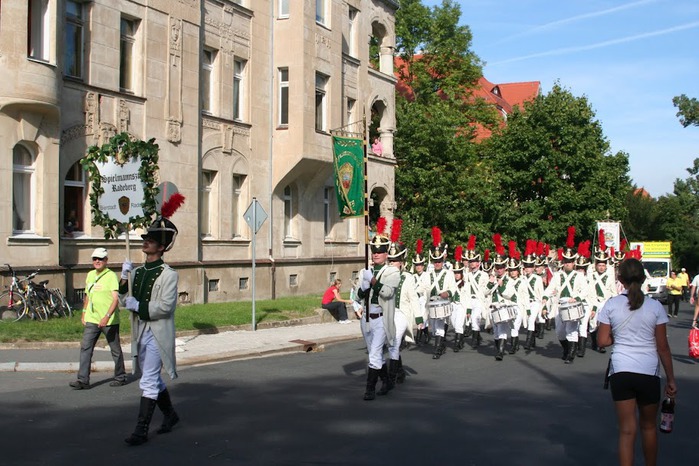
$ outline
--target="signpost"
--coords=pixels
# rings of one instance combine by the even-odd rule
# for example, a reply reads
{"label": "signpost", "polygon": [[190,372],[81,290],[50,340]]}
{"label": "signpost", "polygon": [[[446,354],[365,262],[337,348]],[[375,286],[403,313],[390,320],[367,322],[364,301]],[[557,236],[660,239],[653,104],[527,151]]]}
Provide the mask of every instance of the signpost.
{"label": "signpost", "polygon": [[254,196],[252,202],[244,214],[244,218],[252,230],[252,295],[252,327],[253,331],[256,330],[256,316],[255,293],[256,257],[256,235],[264,222],[267,218],[267,214]]}

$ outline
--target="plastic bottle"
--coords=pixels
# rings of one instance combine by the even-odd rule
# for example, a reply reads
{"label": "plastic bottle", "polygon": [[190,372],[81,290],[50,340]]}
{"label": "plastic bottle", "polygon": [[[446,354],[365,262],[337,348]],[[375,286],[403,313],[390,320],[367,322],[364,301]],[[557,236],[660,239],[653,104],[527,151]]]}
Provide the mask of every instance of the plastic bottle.
{"label": "plastic bottle", "polygon": [[661,420],[659,430],[664,433],[671,433],[673,429],[674,421],[675,402],[674,398],[667,397],[662,401],[661,412]]}

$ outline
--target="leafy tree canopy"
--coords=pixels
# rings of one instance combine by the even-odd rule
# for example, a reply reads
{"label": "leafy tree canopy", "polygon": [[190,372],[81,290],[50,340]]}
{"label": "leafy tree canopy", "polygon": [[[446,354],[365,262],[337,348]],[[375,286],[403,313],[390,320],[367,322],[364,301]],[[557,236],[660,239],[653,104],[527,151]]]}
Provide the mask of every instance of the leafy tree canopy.
{"label": "leafy tree canopy", "polygon": [[699,126],[699,101],[695,98],[690,98],[683,94],[673,98],[673,103],[675,107],[679,109],[676,115],[683,127],[687,127],[691,125]]}

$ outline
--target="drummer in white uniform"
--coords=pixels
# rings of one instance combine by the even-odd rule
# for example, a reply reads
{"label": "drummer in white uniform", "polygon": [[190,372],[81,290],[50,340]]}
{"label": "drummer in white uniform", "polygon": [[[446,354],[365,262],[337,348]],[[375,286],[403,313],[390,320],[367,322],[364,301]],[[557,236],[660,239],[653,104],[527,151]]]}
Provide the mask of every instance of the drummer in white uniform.
{"label": "drummer in white uniform", "polygon": [[594,255],[595,263],[595,269],[591,275],[589,294],[592,305],[592,315],[589,325],[590,331],[591,350],[606,353],[605,349],[597,345],[597,326],[598,328],[597,314],[609,298],[619,295],[615,283],[614,268],[607,265],[610,258],[610,254],[607,249],[604,230],[599,231],[599,241]]}
{"label": "drummer in white uniform", "polygon": [[482,321],[487,316],[486,309],[486,291],[489,278],[487,272],[481,269],[481,256],[476,250],[476,236],[470,235],[467,246],[466,259],[468,263],[468,268],[464,277],[466,293],[462,293],[462,302],[466,308],[467,320],[470,318],[470,323],[473,334],[472,341],[472,346],[474,349],[481,345],[482,339],[480,332]]}
{"label": "drummer in white uniform", "polygon": [[436,227],[432,227],[433,247],[430,251],[430,259],[434,268],[429,274],[429,299],[427,305],[430,316],[429,323],[430,330],[435,337],[435,341],[433,359],[439,359],[444,353],[446,346],[445,339],[447,320],[451,312],[451,301],[455,292],[456,284],[453,271],[443,266],[447,253],[447,245],[441,243],[441,230]]}
{"label": "drummer in white uniform", "polygon": [[[498,361],[502,361],[505,353],[505,348],[507,339],[510,333],[511,326],[510,321],[512,320],[509,315],[501,315],[501,312],[507,314],[505,307],[511,304],[509,300],[505,298],[504,293],[507,288],[509,279],[507,272],[507,259],[504,248],[501,242],[501,238],[500,234],[494,234],[493,238],[496,253],[493,262],[494,273],[489,278],[489,282],[487,286],[487,291],[490,298],[490,309],[491,317],[493,324],[493,336],[495,340],[495,347],[496,353],[494,358]],[[492,319],[493,313],[497,315]]]}
{"label": "drummer in white uniform", "polygon": [[510,347],[509,354],[515,354],[519,349],[519,334],[525,313],[528,300],[526,293],[526,287],[521,277],[521,256],[516,247],[515,241],[508,241],[509,256],[507,262],[507,271],[509,278],[507,287],[503,295],[510,303],[515,312],[515,318],[511,321],[510,338]]}
{"label": "drummer in white uniform", "polygon": [[468,288],[464,287],[465,283],[464,278],[464,263],[462,262],[463,250],[462,246],[456,246],[454,256],[455,263],[452,269],[455,279],[455,291],[452,300],[452,304],[451,323],[454,328],[455,335],[453,351],[458,352],[464,347],[464,331],[467,313],[465,305],[468,298]]}
{"label": "drummer in white uniform", "polygon": [[581,275],[585,277],[587,294],[582,300],[584,308],[584,315],[580,321],[579,332],[579,336],[577,348],[577,357],[584,357],[586,349],[586,345],[588,336],[588,327],[593,311],[591,299],[590,286],[591,273],[589,271],[591,265],[590,258],[591,254],[590,247],[590,240],[580,243],[578,250],[578,256],[576,259],[576,269]]}
{"label": "drummer in white uniform", "polygon": [[415,341],[419,346],[422,342],[429,345],[430,339],[430,335],[428,325],[428,318],[426,304],[430,289],[430,277],[426,270],[426,260],[423,254],[423,246],[424,244],[422,239],[418,239],[416,243],[416,250],[412,262],[414,270],[414,275],[416,282],[420,310],[424,316],[424,321],[422,327],[417,329]]}
{"label": "drummer in white uniform", "polygon": [[543,280],[541,276],[534,272],[538,257],[536,253],[537,249],[537,242],[533,240],[527,240],[527,244],[525,248],[525,255],[522,261],[523,269],[523,279],[526,290],[527,303],[526,307],[526,324],[527,334],[524,346],[524,350],[530,350],[536,346],[536,336],[543,332],[543,328],[545,320],[542,314],[542,305],[544,289]]}
{"label": "drummer in white uniform", "polygon": [[[586,281],[579,273],[574,270],[577,254],[574,248],[574,240],[575,228],[571,226],[568,230],[568,238],[565,249],[559,250],[559,259],[562,263],[562,269],[555,272],[544,294],[544,308],[549,309],[559,303],[558,312],[555,317],[556,329],[556,334],[563,349],[562,359],[568,364],[572,363],[575,357],[579,333],[579,322],[582,315],[582,301],[586,295],[587,291]],[[560,303],[566,306],[574,306],[581,311],[577,319],[564,320],[561,315]]]}

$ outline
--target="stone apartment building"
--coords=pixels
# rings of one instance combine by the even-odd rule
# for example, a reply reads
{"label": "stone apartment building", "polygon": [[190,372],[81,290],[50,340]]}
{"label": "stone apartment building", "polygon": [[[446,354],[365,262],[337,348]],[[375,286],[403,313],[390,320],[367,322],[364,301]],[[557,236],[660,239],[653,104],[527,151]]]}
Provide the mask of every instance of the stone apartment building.
{"label": "stone apartment building", "polygon": [[[159,181],[172,181],[187,200],[172,219],[179,229],[177,244],[165,257],[179,272],[181,302],[217,302],[251,299],[253,234],[242,215],[255,198],[268,216],[255,238],[256,298],[321,293],[332,278],[351,279],[364,262],[365,219],[339,219],[334,192],[331,130],[341,127],[379,136],[383,150],[369,153],[368,179],[373,215],[391,217],[394,204],[395,79],[393,75],[394,17],[397,0],[1,0],[0,5],[0,171],[0,261],[26,273],[41,268],[41,277],[79,299],[94,247],[106,247],[116,269],[126,256],[126,238],[105,240],[102,229],[91,225],[88,179],[79,162],[91,145],[100,145],[123,130],[138,139],[155,139],[160,148]],[[140,230],[129,235],[131,261],[140,262]],[[365,130],[358,123],[365,117],[374,124]],[[5,272],[1,283],[9,283]]]}

